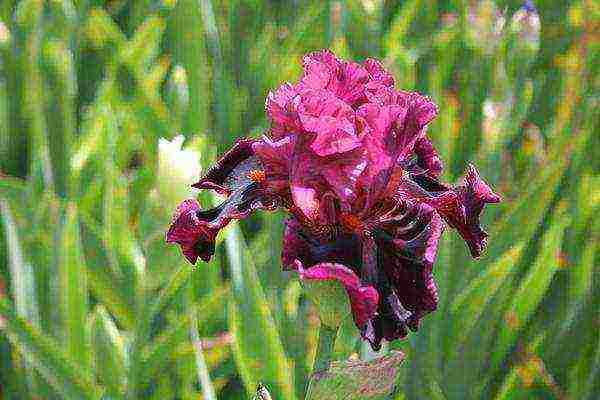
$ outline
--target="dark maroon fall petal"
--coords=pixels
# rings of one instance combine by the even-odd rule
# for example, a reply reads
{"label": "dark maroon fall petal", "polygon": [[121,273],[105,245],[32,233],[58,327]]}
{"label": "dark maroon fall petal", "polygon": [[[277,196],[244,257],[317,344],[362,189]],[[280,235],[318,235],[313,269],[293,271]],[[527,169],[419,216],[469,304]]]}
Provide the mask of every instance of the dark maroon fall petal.
{"label": "dark maroon fall petal", "polygon": [[198,214],[202,212],[199,203],[193,199],[187,199],[178,206],[173,217],[170,228],[166,235],[166,242],[179,244],[185,257],[191,264],[195,264],[199,256],[203,261],[208,262],[214,253],[214,239],[219,229],[212,228],[201,221]]}
{"label": "dark maroon fall petal", "polygon": [[433,207],[442,217],[446,223],[457,230],[468,246],[473,257],[477,258],[482,254],[487,242],[487,233],[481,228],[479,219],[485,205],[489,203],[497,203],[501,200],[500,196],[493,192],[486,182],[482,179],[474,166],[469,164],[466,175],[462,183],[454,188],[442,184],[433,177],[426,174],[415,174],[404,180],[397,194],[400,197],[412,198],[426,203]]}
{"label": "dark maroon fall petal", "polygon": [[[435,210],[426,204],[405,201],[400,206],[400,212],[393,218],[382,223],[375,234],[380,254],[378,261],[378,267],[385,271],[402,308],[398,310],[405,319],[407,316],[404,309],[412,313],[408,318],[408,326],[413,330],[417,329],[420,319],[426,314],[435,310],[438,303],[438,295],[432,272],[433,265],[436,257],[439,240],[444,228],[442,220]],[[388,341],[397,337],[386,337]]]}
{"label": "dark maroon fall petal", "polygon": [[239,139],[232,148],[219,159],[199,181],[191,186],[200,189],[210,189],[215,190],[218,194],[229,195],[234,190],[245,182],[250,179],[248,173],[253,170],[262,170],[262,167],[254,153],[252,146],[256,139]]}

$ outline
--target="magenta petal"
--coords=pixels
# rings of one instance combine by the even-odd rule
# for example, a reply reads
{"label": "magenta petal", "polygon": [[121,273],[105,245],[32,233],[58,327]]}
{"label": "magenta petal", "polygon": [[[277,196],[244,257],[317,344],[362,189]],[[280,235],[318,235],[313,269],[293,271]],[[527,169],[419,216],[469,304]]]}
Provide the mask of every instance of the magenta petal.
{"label": "magenta petal", "polygon": [[375,89],[381,86],[392,87],[394,86],[394,80],[393,76],[388,73],[383,66],[381,62],[375,59],[369,58],[363,64],[363,65],[370,75],[370,81],[368,85],[369,89]]}
{"label": "magenta petal", "polygon": [[317,52],[310,53],[303,57],[304,74],[300,81],[299,86],[303,89],[325,89],[329,84],[333,76],[339,72],[340,60],[329,50],[325,49]]}
{"label": "magenta petal", "polygon": [[376,289],[371,286],[366,286],[362,285],[357,275],[349,268],[341,264],[331,263],[320,263],[305,270],[299,262],[298,268],[301,279],[310,280],[334,280],[340,282],[344,287],[348,295],[354,320],[358,327],[363,327],[374,315],[377,309],[378,299],[378,294]]}
{"label": "magenta petal", "polygon": [[367,160],[364,159],[362,152],[351,152],[337,157],[331,157],[325,160],[320,163],[321,167],[320,173],[325,179],[342,204],[347,204],[353,201],[356,197],[356,187],[359,179],[367,166]]}
{"label": "magenta petal", "polygon": [[286,195],[290,188],[290,174],[296,141],[296,137],[292,136],[286,136],[279,140],[273,141],[268,137],[264,137],[260,140],[254,142],[252,146],[253,150],[263,166],[266,174],[265,186],[274,193],[278,193]]}
{"label": "magenta petal", "polygon": [[360,146],[360,141],[356,134],[354,122],[354,112],[351,107],[328,92],[321,90],[312,90],[302,93],[301,101],[298,107],[298,113],[303,129],[307,132],[314,133],[315,137],[309,147],[319,156],[327,156],[352,150]]}
{"label": "magenta petal", "polygon": [[364,98],[365,85],[368,81],[370,76],[367,70],[362,65],[352,62],[343,62],[340,68],[340,72],[336,79],[332,80],[332,84],[330,84],[329,89],[333,91],[335,95],[349,104],[353,104]]}
{"label": "magenta petal", "polygon": [[295,88],[290,83],[285,83],[274,92],[269,93],[265,102],[265,107],[267,114],[271,120],[272,124],[271,132],[277,139],[289,132],[295,132],[299,130],[299,122],[296,109],[298,102],[298,94]]}

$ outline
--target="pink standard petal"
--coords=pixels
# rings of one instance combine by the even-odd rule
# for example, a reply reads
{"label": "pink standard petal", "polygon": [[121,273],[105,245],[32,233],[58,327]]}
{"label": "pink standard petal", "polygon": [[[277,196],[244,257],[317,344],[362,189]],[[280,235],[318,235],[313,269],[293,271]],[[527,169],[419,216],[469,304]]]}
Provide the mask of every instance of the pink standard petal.
{"label": "pink standard petal", "polygon": [[327,156],[352,150],[360,146],[360,141],[356,134],[354,122],[355,119],[354,112],[351,107],[327,91],[321,90],[310,90],[302,93],[301,97],[301,101],[298,107],[298,113],[303,129],[307,132],[314,133],[315,137],[309,146],[318,156]]}
{"label": "pink standard petal", "polygon": [[279,140],[275,141],[266,136],[253,143],[253,150],[263,165],[266,175],[266,180],[264,184],[272,191],[276,193],[285,194],[290,190],[290,174],[296,140],[296,136],[286,136]]}
{"label": "pink standard petal", "polygon": [[289,132],[299,131],[299,122],[296,108],[298,104],[298,94],[294,86],[288,83],[284,83],[274,92],[269,92],[265,102],[265,110],[272,123],[271,132],[277,139]]}
{"label": "pink standard petal", "polygon": [[369,83],[370,87],[375,87],[375,85],[379,85],[389,87],[393,87],[395,82],[393,76],[387,72],[382,63],[378,60],[371,58],[369,58],[364,61],[363,66],[368,72],[370,76],[370,81]]}
{"label": "pink standard petal", "polygon": [[354,201],[356,197],[356,187],[359,179],[367,166],[367,161],[364,156],[364,152],[360,151],[353,151],[334,157],[330,157],[322,161],[321,166],[320,173],[326,180],[342,204],[343,206]]}
{"label": "pink standard petal", "polygon": [[333,76],[339,73],[339,69],[341,62],[330,50],[325,49],[305,55],[302,62],[304,70],[304,74],[300,81],[299,86],[300,90],[317,89],[326,89],[331,81]]}
{"label": "pink standard petal", "polygon": [[359,328],[364,326],[376,313],[379,297],[377,290],[371,286],[365,286],[361,285],[360,280],[356,274],[349,268],[343,265],[334,263],[321,263],[305,270],[301,264],[297,266],[301,279],[312,280],[334,280],[340,282],[344,287],[349,297],[351,308],[355,323]]}

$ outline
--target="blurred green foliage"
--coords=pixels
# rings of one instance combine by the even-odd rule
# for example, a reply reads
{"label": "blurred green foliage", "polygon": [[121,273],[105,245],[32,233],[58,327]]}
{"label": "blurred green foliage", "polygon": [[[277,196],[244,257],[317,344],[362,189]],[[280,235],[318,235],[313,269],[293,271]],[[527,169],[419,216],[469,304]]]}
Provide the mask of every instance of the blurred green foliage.
{"label": "blurred green foliage", "polygon": [[[470,160],[504,197],[503,204],[488,209],[484,219],[491,236],[486,256],[474,263],[455,233],[444,236],[435,270],[441,298],[439,310],[425,319],[419,332],[389,346],[408,355],[400,369],[398,399],[528,399],[532,398],[591,399],[600,397],[600,346],[598,266],[598,174],[600,6],[594,0],[536,1],[541,27],[519,1],[413,0],[282,1],[268,0],[81,0],[2,0],[0,8],[0,399],[104,398],[109,399],[247,399],[263,381],[275,400],[303,398],[317,343],[318,318],[295,277],[280,272],[281,214],[261,214],[223,232],[214,262],[191,269],[174,246],[164,244],[164,232],[183,189],[169,170],[159,172],[158,139],[184,134],[188,148],[200,153],[204,169],[239,136],[261,134],[267,127],[263,105],[267,91],[299,76],[301,55],[327,46],[343,57],[361,60],[368,56],[381,58],[394,74],[399,87],[428,93],[440,106],[440,114],[429,130],[446,163],[445,180],[456,181]],[[339,360],[362,351],[351,321],[340,331],[334,353]],[[203,205],[214,200],[202,194]]]}

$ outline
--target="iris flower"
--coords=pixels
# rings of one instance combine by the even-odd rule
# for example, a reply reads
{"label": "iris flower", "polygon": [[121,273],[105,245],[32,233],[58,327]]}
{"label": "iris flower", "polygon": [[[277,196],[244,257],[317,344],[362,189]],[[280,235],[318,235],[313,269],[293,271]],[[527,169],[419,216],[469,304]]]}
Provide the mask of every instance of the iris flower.
{"label": "iris flower", "polygon": [[456,229],[465,241],[473,257],[479,257],[485,247],[487,235],[480,227],[479,218],[486,203],[497,203],[501,199],[480,177],[475,167],[470,164],[461,183],[451,187],[438,180],[443,165],[427,134],[427,128],[438,112],[436,104],[422,94],[394,89],[393,78],[376,59],[368,59],[362,64],[340,60],[329,50],[307,54],[303,59],[304,74],[296,84],[285,83],[266,98],[266,111],[271,123],[270,129],[263,137],[240,139],[193,187],[212,190],[227,197],[218,207],[204,210],[196,200],[186,200],[177,208],[166,241],[180,245],[187,260],[194,265],[198,258],[208,262],[214,252],[216,234],[232,220],[243,219],[256,210],[273,210],[281,208],[287,211],[282,256],[283,267],[297,271],[302,279],[339,281],[344,287],[349,298],[354,321],[362,336],[377,351],[383,339],[389,341],[406,336],[410,330],[417,330],[422,317],[435,310],[438,304],[438,295],[432,272],[441,235],[446,225]]}

